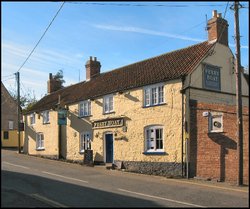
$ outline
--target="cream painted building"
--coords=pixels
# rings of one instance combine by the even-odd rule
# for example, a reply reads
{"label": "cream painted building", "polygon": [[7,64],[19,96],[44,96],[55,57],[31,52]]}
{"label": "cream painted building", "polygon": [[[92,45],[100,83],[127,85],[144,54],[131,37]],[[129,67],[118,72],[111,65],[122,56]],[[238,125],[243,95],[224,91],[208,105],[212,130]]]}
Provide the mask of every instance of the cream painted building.
{"label": "cream painted building", "polygon": [[[18,106],[16,102],[5,87],[1,81],[1,147],[16,148],[14,147],[18,148],[19,144],[18,139],[19,141],[18,133],[19,135],[18,128]],[[20,147],[23,147],[23,131],[21,131],[20,134]]]}
{"label": "cream painted building", "polygon": [[[228,45],[228,23],[214,10],[212,18],[208,23],[209,28],[208,33],[210,37],[207,41],[182,49],[167,53],[104,73],[100,72],[101,64],[96,58],[88,60],[86,64],[86,81],[70,86],[62,88],[50,73],[48,84],[48,95],[40,100],[25,117],[25,152],[32,155],[40,155],[55,158],[62,158],[73,161],[82,161],[91,149],[94,164],[112,164],[130,171],[135,172],[168,176],[179,176],[198,177],[223,181],[236,182],[238,165],[237,161],[232,161],[237,155],[237,139],[235,135],[237,129],[236,118],[236,108],[235,77],[233,65],[234,57]],[[249,140],[247,127],[249,123],[248,101],[249,99],[248,84],[241,71],[242,88],[244,135],[243,149],[244,161],[244,169],[243,173],[244,183],[248,185],[248,144]],[[219,30],[225,28],[220,38]]]}

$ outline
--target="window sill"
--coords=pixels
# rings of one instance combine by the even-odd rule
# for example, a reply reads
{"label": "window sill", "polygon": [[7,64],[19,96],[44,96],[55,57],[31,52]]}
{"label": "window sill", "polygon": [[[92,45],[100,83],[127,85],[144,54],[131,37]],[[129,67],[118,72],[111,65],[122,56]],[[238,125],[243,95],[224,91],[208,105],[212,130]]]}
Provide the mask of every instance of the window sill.
{"label": "window sill", "polygon": [[106,115],[111,114],[116,112],[114,111],[110,111],[112,112],[104,112],[103,115]]}
{"label": "window sill", "polygon": [[167,105],[167,103],[163,103],[154,105],[146,106],[142,106],[142,108],[147,108],[154,107],[158,106]]}
{"label": "window sill", "polygon": [[222,134],[226,132],[223,131],[209,131],[208,134],[213,134],[218,133]]}
{"label": "window sill", "polygon": [[49,122],[45,122],[47,123],[43,123],[43,125],[46,125],[51,123]]}
{"label": "window sill", "polygon": [[141,154],[148,155],[168,155],[166,154],[168,153],[164,152],[158,151],[160,152],[144,152]]}
{"label": "window sill", "polygon": [[82,116],[78,116],[79,119],[83,118],[92,117],[92,115],[86,115]]}
{"label": "window sill", "polygon": [[46,149],[44,148],[36,148],[37,151],[44,151]]}

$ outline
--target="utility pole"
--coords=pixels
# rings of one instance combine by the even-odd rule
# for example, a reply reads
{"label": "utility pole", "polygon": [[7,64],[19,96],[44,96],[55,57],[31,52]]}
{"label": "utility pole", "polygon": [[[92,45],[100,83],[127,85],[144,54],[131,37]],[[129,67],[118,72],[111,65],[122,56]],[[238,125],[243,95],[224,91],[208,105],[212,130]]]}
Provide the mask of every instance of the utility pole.
{"label": "utility pole", "polygon": [[18,106],[17,104],[18,108],[17,106],[18,117],[17,121],[18,129],[18,153],[21,153],[21,145],[20,140],[21,142],[20,137],[21,137],[20,134],[20,76],[19,72],[16,73],[17,85],[17,100]]}
{"label": "utility pole", "polygon": [[242,110],[242,106],[241,85],[241,69],[240,42],[239,21],[239,7],[241,7],[241,6],[238,1],[235,1],[234,6],[235,26],[235,32],[236,52],[235,75],[236,75],[236,96],[237,124],[237,132],[238,142],[237,146],[238,154],[238,166],[239,164],[238,171],[238,186],[244,185],[243,184],[243,129]]}

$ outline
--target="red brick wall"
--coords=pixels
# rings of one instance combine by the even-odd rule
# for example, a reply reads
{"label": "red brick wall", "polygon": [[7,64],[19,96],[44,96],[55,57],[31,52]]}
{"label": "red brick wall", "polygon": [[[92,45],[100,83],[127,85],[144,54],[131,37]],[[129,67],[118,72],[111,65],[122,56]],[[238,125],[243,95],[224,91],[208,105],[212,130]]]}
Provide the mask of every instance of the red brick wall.
{"label": "red brick wall", "polygon": [[[237,140],[236,107],[227,105],[215,104],[198,103],[195,101],[191,101],[190,104],[191,108],[190,115],[191,120],[190,123],[190,176],[194,178],[194,176],[203,178],[212,179],[234,183],[237,183],[238,177],[238,161]],[[249,133],[249,109],[245,107],[243,110],[243,165],[243,183],[248,185],[249,183]],[[201,114],[206,111],[211,112],[223,112],[223,133],[208,133],[208,117],[205,117]]]}

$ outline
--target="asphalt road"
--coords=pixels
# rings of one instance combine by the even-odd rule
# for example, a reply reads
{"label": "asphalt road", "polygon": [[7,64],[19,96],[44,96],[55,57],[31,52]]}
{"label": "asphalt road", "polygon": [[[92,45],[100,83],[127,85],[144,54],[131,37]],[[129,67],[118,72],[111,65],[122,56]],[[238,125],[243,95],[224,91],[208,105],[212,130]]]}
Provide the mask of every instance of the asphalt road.
{"label": "asphalt road", "polygon": [[99,166],[89,167],[75,164],[52,160],[20,154],[12,150],[2,150],[1,195],[1,207],[105,207],[172,207],[249,207],[249,187],[243,187],[233,186],[223,183],[207,182],[194,180],[180,179],[168,179],[164,177],[143,175],[113,170],[108,170],[103,166]]}

